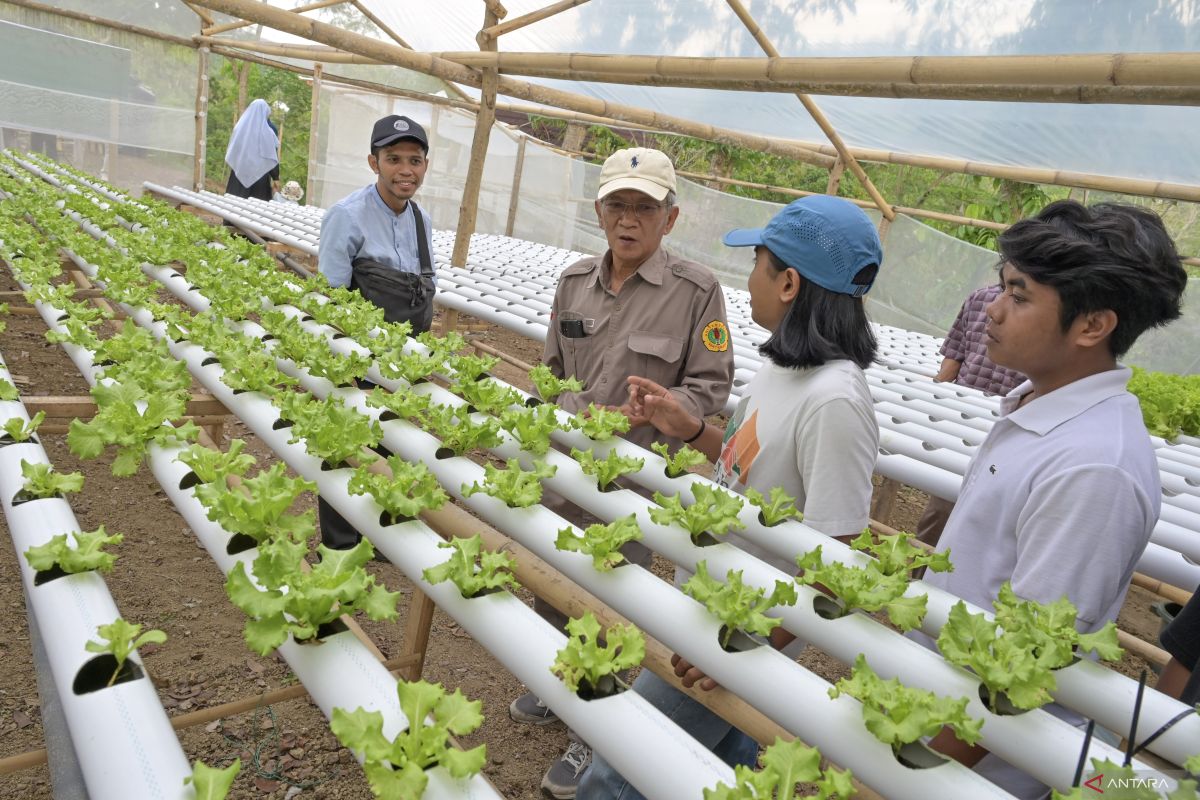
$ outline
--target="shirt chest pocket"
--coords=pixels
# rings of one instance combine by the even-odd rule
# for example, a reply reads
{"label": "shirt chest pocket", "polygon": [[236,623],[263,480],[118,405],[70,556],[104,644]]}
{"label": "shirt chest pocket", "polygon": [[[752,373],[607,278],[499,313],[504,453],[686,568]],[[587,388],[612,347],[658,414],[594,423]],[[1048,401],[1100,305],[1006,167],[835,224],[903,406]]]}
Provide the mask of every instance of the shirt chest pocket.
{"label": "shirt chest pocket", "polygon": [[668,388],[675,386],[678,382],[677,378],[681,370],[684,342],[682,338],[651,332],[635,332],[630,333],[628,340],[628,347],[631,352],[630,362],[631,374],[646,377]]}

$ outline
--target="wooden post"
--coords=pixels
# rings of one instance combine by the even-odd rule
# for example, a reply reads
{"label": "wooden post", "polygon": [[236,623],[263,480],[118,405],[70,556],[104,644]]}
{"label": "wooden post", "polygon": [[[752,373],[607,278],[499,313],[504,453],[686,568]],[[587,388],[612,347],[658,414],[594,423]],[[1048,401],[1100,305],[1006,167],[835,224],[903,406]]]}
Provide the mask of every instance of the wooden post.
{"label": "wooden post", "polygon": [[526,144],[529,137],[521,136],[519,144],[511,191],[509,208],[505,231],[505,235],[512,236],[514,229],[518,206],[520,186],[523,172]]}
{"label": "wooden post", "polygon": [[406,680],[411,681],[420,680],[429,640],[432,617],[436,606],[426,594],[419,590],[414,583],[411,589],[410,602],[407,614],[402,648],[399,656],[412,659],[411,663],[402,671]]}
{"label": "wooden post", "polygon": [[237,98],[234,111],[234,125],[238,121],[246,107],[248,88],[247,84],[250,67],[249,63],[243,63],[238,65],[237,71],[238,75],[238,87]]}
{"label": "wooden post", "polygon": [[842,177],[844,173],[845,164],[839,156],[830,172],[826,190],[826,194],[831,195],[837,195],[839,191]]}
{"label": "wooden post", "polygon": [[889,524],[901,484],[896,480],[888,478],[883,478],[882,482],[876,491],[870,507],[870,518],[886,525]]}
{"label": "wooden post", "polygon": [[[498,71],[494,68],[485,68],[482,72],[482,91],[472,143],[472,147],[460,210],[451,262],[454,267],[466,267],[470,238],[476,227],[480,189],[491,132],[495,119],[495,110],[498,81]],[[498,20],[497,13],[490,2],[485,15],[484,27],[496,24]],[[498,46],[492,39],[484,47],[494,52]]]}
{"label": "wooden post", "polygon": [[198,53],[198,67],[197,92],[195,106],[195,129],[194,152],[193,191],[203,191],[206,169],[206,126],[210,85],[209,76],[209,47],[200,47]]}
{"label": "wooden post", "polygon": [[587,132],[586,126],[579,122],[569,120],[563,141],[563,148],[569,150],[578,150],[582,148],[583,142]]}
{"label": "wooden post", "polygon": [[307,176],[305,194],[305,203],[310,206],[315,203],[313,196],[313,190],[317,160],[316,155],[316,147],[320,106],[320,97],[323,66],[320,62],[314,64],[312,88],[307,166]]}

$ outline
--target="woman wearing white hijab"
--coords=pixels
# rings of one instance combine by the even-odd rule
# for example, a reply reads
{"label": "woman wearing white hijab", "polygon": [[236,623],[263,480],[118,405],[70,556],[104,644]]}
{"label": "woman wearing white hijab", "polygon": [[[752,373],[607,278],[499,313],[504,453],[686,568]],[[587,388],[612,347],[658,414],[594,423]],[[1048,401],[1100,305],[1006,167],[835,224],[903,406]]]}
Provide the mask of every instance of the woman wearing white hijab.
{"label": "woman wearing white hijab", "polygon": [[245,111],[233,129],[225,157],[225,161],[231,170],[227,184],[226,193],[241,197],[250,197],[269,201],[272,196],[272,181],[279,179],[278,136],[276,130],[269,120],[270,107],[264,99],[255,99]]}

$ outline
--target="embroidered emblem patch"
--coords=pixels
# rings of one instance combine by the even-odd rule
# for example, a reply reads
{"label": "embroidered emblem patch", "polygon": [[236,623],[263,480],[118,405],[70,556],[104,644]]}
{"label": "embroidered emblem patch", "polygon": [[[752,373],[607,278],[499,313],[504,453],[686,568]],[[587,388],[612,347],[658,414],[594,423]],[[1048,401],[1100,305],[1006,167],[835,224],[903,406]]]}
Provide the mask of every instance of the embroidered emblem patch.
{"label": "embroidered emblem patch", "polygon": [[704,327],[702,338],[704,346],[710,351],[715,352],[725,352],[729,346],[729,333],[728,329],[724,323],[720,321],[714,320]]}
{"label": "embroidered emblem patch", "polygon": [[394,123],[394,129],[401,132],[409,130],[409,124],[404,120],[396,120]]}
{"label": "embroidered emblem patch", "polygon": [[633,156],[631,159],[631,168],[635,168],[639,166],[639,164],[637,156]]}

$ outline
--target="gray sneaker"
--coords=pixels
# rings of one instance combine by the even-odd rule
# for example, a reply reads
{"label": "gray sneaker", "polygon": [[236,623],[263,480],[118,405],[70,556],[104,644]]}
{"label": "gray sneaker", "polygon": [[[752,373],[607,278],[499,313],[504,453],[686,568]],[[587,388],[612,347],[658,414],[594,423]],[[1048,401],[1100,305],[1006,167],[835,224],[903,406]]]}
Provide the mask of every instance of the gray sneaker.
{"label": "gray sneaker", "polygon": [[558,721],[558,716],[532,692],[527,692],[511,702],[509,709],[510,717],[517,722],[526,723],[540,726],[545,725]]}
{"label": "gray sneaker", "polygon": [[541,783],[541,788],[557,800],[571,800],[575,797],[580,778],[591,762],[593,749],[581,742],[571,741],[563,755],[546,772]]}

